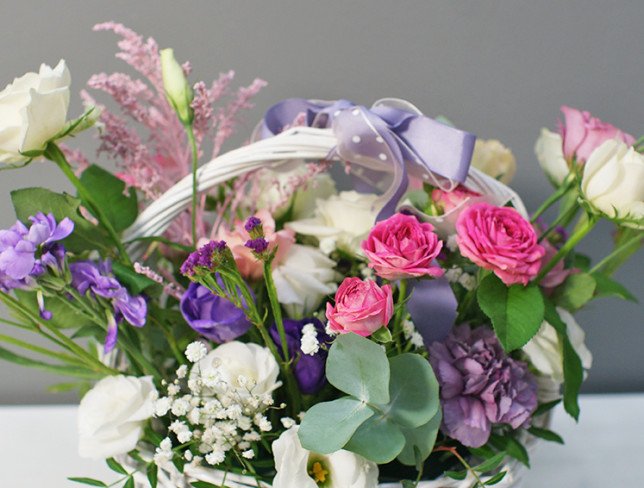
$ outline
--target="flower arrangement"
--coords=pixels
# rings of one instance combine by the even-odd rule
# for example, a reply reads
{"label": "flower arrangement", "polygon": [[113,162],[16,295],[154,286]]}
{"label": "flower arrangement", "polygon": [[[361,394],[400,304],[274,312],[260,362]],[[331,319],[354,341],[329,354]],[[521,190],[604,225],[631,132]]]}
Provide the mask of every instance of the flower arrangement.
{"label": "flower arrangement", "polygon": [[[579,418],[578,393],[592,359],[573,313],[602,295],[635,298],[610,276],[642,245],[644,222],[644,142],[584,112],[563,106],[564,122],[557,133],[544,129],[534,150],[556,191],[530,216],[508,184],[516,169],[513,155],[500,141],[483,141],[453,127],[446,119],[432,120],[404,101],[389,99],[369,109],[344,100],[325,102],[290,99],[271,107],[247,146],[225,154],[221,149],[264,81],[233,91],[230,71],[211,84],[188,82],[192,67],[118,23],[96,25],[120,35],[118,55],[144,78],[119,73],[94,75],[87,87],[110,96],[121,112],[112,112],[85,90],[86,113],[68,122],[70,75],[64,61],[17,79],[0,93],[0,163],[17,168],[44,159],[55,163],[77,189],[75,196],[37,187],[15,190],[11,195],[18,221],[0,234],[0,298],[13,317],[1,321],[50,341],[50,348],[1,334],[0,358],[75,378],[57,389],[78,389],[82,397],[78,414],[79,454],[105,460],[123,486],[330,488],[511,486],[529,460],[529,447],[536,439],[563,442],[548,426],[548,412],[560,402],[574,419]],[[595,265],[576,248],[602,218],[615,223],[614,250]],[[97,127],[98,156],[115,161],[115,175],[66,144],[73,135]],[[327,170],[338,161],[354,176],[355,190],[338,191]],[[72,481],[93,486],[109,486],[100,480],[73,476]],[[214,161],[199,165],[208,149]]]}

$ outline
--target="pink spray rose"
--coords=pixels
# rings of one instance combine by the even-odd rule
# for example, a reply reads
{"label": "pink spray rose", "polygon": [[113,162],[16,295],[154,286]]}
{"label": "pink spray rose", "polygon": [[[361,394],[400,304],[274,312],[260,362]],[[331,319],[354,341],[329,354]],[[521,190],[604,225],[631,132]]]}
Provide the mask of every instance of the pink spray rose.
{"label": "pink spray rose", "polygon": [[[263,274],[263,264],[253,254],[252,250],[244,245],[249,239],[249,235],[244,227],[245,221],[241,220],[236,220],[232,231],[223,224],[219,229],[216,239],[225,241],[232,252],[239,270],[243,277],[253,280],[257,280],[261,278]],[[270,251],[278,245],[278,252],[273,262],[273,266],[279,265],[295,241],[295,234],[292,230],[286,229],[275,232],[275,221],[267,210],[259,210],[255,215],[262,222],[265,238],[268,242]]]}
{"label": "pink spray rose", "polygon": [[437,188],[432,191],[431,195],[431,199],[443,213],[448,213],[466,204],[468,200],[472,200],[481,197],[481,195],[475,192],[470,190],[463,186],[460,185],[453,190],[448,192]]}
{"label": "pink spray rose", "polygon": [[570,161],[575,155],[577,162],[585,162],[589,157],[592,152],[604,142],[611,139],[617,139],[631,146],[635,140],[633,136],[620,130],[612,125],[592,116],[589,112],[579,110],[566,106],[562,106],[561,109],[565,118],[565,124],[560,126],[560,132],[563,139],[563,152],[566,159]]}
{"label": "pink spray rose", "polygon": [[465,210],[459,217],[456,224],[457,236],[457,241],[461,254],[471,260],[480,267],[491,270],[507,285],[519,283],[526,285],[531,279],[537,275],[540,269],[545,250],[537,241],[537,235],[531,224],[526,220],[514,209],[507,207],[498,207],[485,203],[478,203]]}
{"label": "pink spray rose", "polygon": [[376,282],[369,280],[364,281],[356,277],[345,278],[337,291],[335,297],[335,307],[327,302],[326,316],[329,322],[329,326],[332,331],[338,333],[345,333],[352,332],[365,337],[370,335],[382,327],[387,325],[394,313],[393,293],[390,285],[379,286]]}
{"label": "pink spray rose", "polygon": [[445,272],[438,266],[431,265],[442,248],[442,243],[433,231],[434,227],[428,223],[421,223],[413,216],[397,213],[391,217],[376,224],[370,232],[368,237],[361,245],[363,251],[369,260],[369,267],[373,268],[378,276],[390,280],[394,280],[402,278],[426,276],[437,277],[441,276]]}

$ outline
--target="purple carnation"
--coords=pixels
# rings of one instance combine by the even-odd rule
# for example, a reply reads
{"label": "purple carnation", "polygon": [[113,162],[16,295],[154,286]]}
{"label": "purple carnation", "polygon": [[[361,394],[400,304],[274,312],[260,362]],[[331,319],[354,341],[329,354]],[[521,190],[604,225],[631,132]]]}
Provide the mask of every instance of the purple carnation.
{"label": "purple carnation", "polygon": [[[251,325],[242,308],[238,308],[234,303],[227,299],[214,294],[207,288],[196,283],[191,283],[181,300],[180,308],[185,319],[192,329],[212,341],[220,344],[234,340],[247,332]],[[223,282],[218,275],[218,282],[223,288]]]}
{"label": "purple carnation", "polygon": [[[324,325],[317,318],[307,318],[300,320],[284,319],[284,325],[289,356],[294,360],[294,374],[301,392],[305,394],[315,394],[324,387],[326,383],[325,368],[328,351],[326,347],[320,347],[319,351],[312,355],[304,354],[301,349],[302,330],[306,324],[313,324],[317,332],[317,339],[320,345],[331,344],[332,339],[325,331]],[[273,325],[269,331],[272,338],[281,354],[281,342],[277,326]]]}
{"label": "purple carnation", "polygon": [[9,229],[0,230],[0,289],[8,291],[14,288],[28,288],[35,284],[35,279],[45,273],[47,268],[57,271],[61,270],[64,265],[65,249],[59,242],[71,234],[74,228],[74,224],[69,218],[65,218],[58,224],[53,215],[39,213],[29,218],[32,224],[29,228],[19,221]]}
{"label": "purple carnation", "polygon": [[135,327],[141,327],[146,324],[147,304],[143,296],[131,296],[123,285],[112,275],[110,261],[104,261],[96,263],[91,261],[79,261],[69,265],[72,278],[72,286],[82,295],[88,295],[107,299],[112,304],[114,315],[114,320],[109,320],[108,331],[104,348],[106,353],[112,350],[116,343],[118,331],[118,322],[123,319]]}
{"label": "purple carnation", "polygon": [[529,372],[526,363],[507,357],[493,331],[485,327],[480,327],[473,329],[466,325],[460,325],[442,342],[435,342],[429,347],[430,356],[429,360],[437,376],[441,389],[441,400],[443,411],[442,431],[447,435],[470,447],[480,447],[488,441],[493,423],[509,424],[513,429],[529,425],[532,414],[537,406],[537,387],[535,379]]}

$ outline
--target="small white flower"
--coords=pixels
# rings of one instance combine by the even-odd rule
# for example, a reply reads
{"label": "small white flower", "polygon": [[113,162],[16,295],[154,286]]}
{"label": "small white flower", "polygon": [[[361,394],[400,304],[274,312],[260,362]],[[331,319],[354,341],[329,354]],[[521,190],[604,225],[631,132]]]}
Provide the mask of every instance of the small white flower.
{"label": "small white flower", "polygon": [[178,385],[172,384],[168,386],[167,391],[169,396],[175,396],[180,392],[180,388]]}
{"label": "small white flower", "polygon": [[158,448],[165,452],[170,451],[171,451],[172,447],[172,442],[170,438],[166,437],[161,442]]}
{"label": "small white flower", "polygon": [[177,434],[178,441],[183,444],[188,442],[192,439],[193,433],[188,430],[184,430],[186,431],[182,431]]}
{"label": "small white flower", "polygon": [[458,281],[459,279],[463,273],[463,269],[459,267],[452,267],[446,271],[444,275],[447,280],[451,283],[459,282]]}
{"label": "small white flower", "polygon": [[476,285],[476,277],[468,273],[463,273],[458,279],[458,283],[462,285],[466,290],[470,291],[474,289]]}
{"label": "small white flower", "polygon": [[188,421],[192,424],[196,425],[200,423],[201,419],[201,409],[199,408],[194,408],[188,413],[187,417]]}
{"label": "small white flower", "polygon": [[261,440],[261,435],[254,431],[252,431],[245,434],[244,434],[243,438],[245,441],[252,442],[257,442]]}
{"label": "small white flower", "polygon": [[187,373],[188,370],[187,365],[182,365],[177,369],[176,374],[177,378],[182,379],[186,377]]}
{"label": "small white flower", "polygon": [[294,426],[296,425],[296,424],[295,420],[289,417],[282,417],[280,420],[282,424],[285,429],[289,429]]}
{"label": "small white flower", "polygon": [[458,248],[458,245],[457,238],[456,234],[452,234],[447,238],[446,243],[447,248],[452,252],[456,252]]}
{"label": "small white flower", "polygon": [[191,362],[195,363],[199,361],[205,357],[208,352],[207,348],[203,343],[199,341],[195,341],[188,345],[185,351],[185,355],[187,359]]}
{"label": "small white flower", "polygon": [[162,397],[155,402],[155,416],[160,417],[165,416],[171,407],[171,399],[167,397]]}
{"label": "small white flower", "polygon": [[360,272],[363,278],[367,280],[372,280],[373,282],[376,278],[376,276],[374,270],[370,267],[366,265],[365,265],[360,268]]}
{"label": "small white flower", "polygon": [[259,426],[260,431],[267,432],[272,430],[272,425],[270,421],[264,416],[258,413],[255,417],[254,421],[255,425]]}
{"label": "small white flower", "polygon": [[302,329],[301,345],[301,349],[303,353],[309,355],[313,355],[317,354],[320,348],[319,343],[317,337],[317,330],[314,324],[308,322]]}
{"label": "small white flower", "polygon": [[415,331],[410,337],[410,341],[416,348],[420,348],[424,347],[424,341],[422,336],[419,332]]}
{"label": "small white flower", "polygon": [[192,461],[193,458],[193,454],[190,450],[186,450],[184,453],[184,459],[189,462]]}
{"label": "small white flower", "polygon": [[246,459],[253,459],[255,455],[254,451],[251,449],[245,450],[247,451],[242,452],[242,457],[244,457]]}
{"label": "small white flower", "polygon": [[207,463],[213,466],[215,466],[222,463],[225,459],[225,454],[222,450],[218,450],[210,453],[205,456],[205,459]]}
{"label": "small white flower", "polygon": [[190,405],[188,401],[182,398],[175,400],[172,404],[171,410],[172,414],[178,417],[183,416],[189,411]]}

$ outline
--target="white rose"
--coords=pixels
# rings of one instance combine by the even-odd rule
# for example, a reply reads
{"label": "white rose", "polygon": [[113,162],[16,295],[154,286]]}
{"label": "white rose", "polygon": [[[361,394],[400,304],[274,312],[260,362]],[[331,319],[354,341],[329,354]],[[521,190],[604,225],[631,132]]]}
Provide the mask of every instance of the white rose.
{"label": "white rose", "polygon": [[281,263],[272,271],[279,302],[284,305],[290,317],[300,317],[308,315],[316,309],[325,296],[335,292],[337,288],[336,282],[338,276],[334,269],[336,263],[317,249],[307,246],[296,244],[291,247]]}
{"label": "white rose", "polygon": [[[316,207],[316,200],[327,198],[335,193],[335,184],[331,176],[326,173],[319,174],[312,178],[306,176],[309,170],[304,161],[298,160],[276,170],[264,169],[257,173],[258,195],[257,208],[270,210],[277,219],[291,208],[291,220],[296,220],[311,217]],[[299,188],[293,193],[293,186]],[[303,178],[307,178],[306,182],[302,184]]]}
{"label": "white rose", "polygon": [[272,484],[273,488],[317,488],[321,486],[328,488],[376,488],[378,481],[378,468],[376,464],[367,460],[356,454],[345,450],[341,450],[328,455],[322,455],[306,450],[301,446],[297,433],[299,427],[293,427],[286,431],[272,444],[276,470],[277,473]]}
{"label": "white rose", "polygon": [[232,387],[239,395],[248,397],[248,386],[239,384],[240,376],[255,385],[252,389],[253,395],[260,396],[266,394],[270,394],[282,384],[278,380],[279,366],[274,357],[267,348],[251,343],[246,344],[238,341],[233,341],[218,346],[193,366],[191,373],[191,379],[198,375],[208,383],[210,377],[219,379],[211,390],[214,394],[225,395]]}
{"label": "white rose", "polygon": [[631,147],[618,140],[607,140],[592,152],[585,165],[581,185],[582,192],[586,200],[596,209],[609,217],[619,219],[625,219],[624,225],[640,228],[644,228],[644,156]]}
{"label": "white rose", "polygon": [[47,142],[65,127],[70,95],[69,87],[71,80],[70,73],[63,59],[54,69],[44,64],[40,68],[39,73],[30,72],[15,80],[0,93],[0,163],[19,163],[28,160],[21,152],[44,149]]}
{"label": "white rose", "polygon": [[356,253],[360,252],[360,244],[364,240],[375,223],[379,209],[375,208],[375,203],[379,196],[372,194],[363,194],[353,191],[346,191],[332,196],[325,200],[317,199],[315,214],[313,218],[294,221],[285,225],[299,234],[313,236],[319,240],[321,247],[326,247],[330,241],[336,247],[348,252]]}
{"label": "white rose", "polygon": [[514,156],[510,149],[505,146],[498,140],[489,140],[477,139],[475,145],[471,165],[497,180],[505,184],[509,184],[512,180],[516,171],[516,161]]}
{"label": "white rose", "polygon": [[154,415],[154,403],[158,395],[151,377],[135,377],[118,375],[106,377],[98,382],[83,398],[80,403],[77,420],[79,439],[79,455],[84,458],[103,459],[128,452],[135,448],[142,434],[145,421]]}
{"label": "white rose", "polygon": [[[539,372],[559,383],[563,383],[564,379],[563,368],[563,347],[554,328],[545,321],[536,335],[523,348],[530,361]],[[587,371],[592,365],[592,355],[585,344],[585,334],[583,330],[577,323],[572,315],[565,309],[558,307],[557,311],[561,319],[567,326],[567,330],[570,342],[581,360],[583,368]]]}
{"label": "white rose", "polygon": [[537,158],[544,172],[555,186],[560,186],[563,181],[569,173],[569,168],[563,153],[563,141],[561,135],[550,131],[542,127],[540,135],[536,142],[534,150]]}

